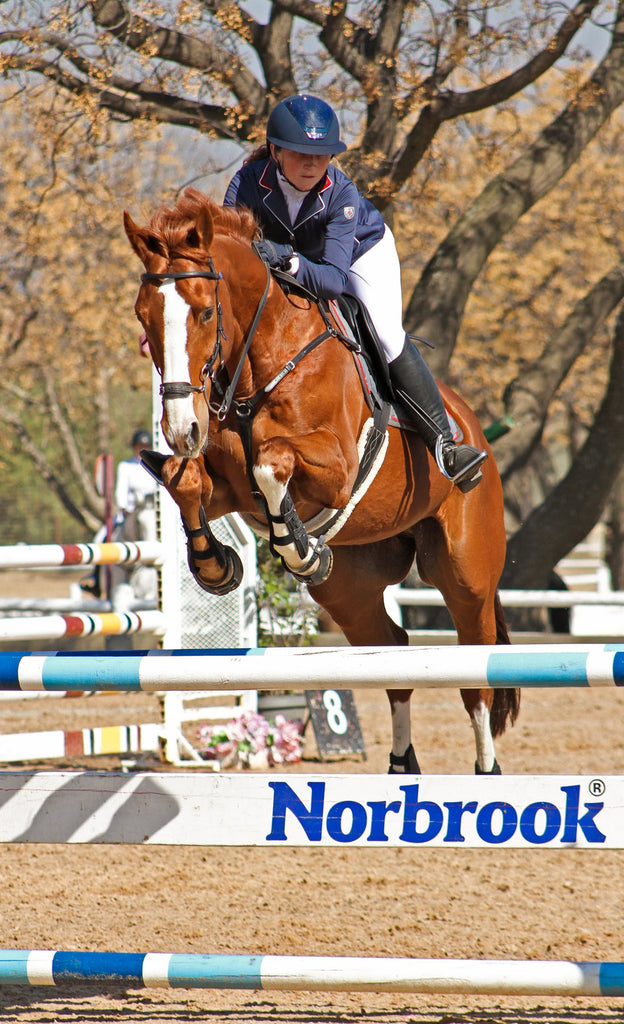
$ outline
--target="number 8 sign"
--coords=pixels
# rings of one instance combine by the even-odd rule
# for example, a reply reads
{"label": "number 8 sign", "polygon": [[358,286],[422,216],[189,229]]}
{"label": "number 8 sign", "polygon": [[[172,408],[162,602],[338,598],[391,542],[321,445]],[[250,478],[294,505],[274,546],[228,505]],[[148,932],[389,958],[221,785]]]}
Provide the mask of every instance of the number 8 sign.
{"label": "number 8 sign", "polygon": [[353,753],[361,753],[365,758],[365,746],[360,727],[352,691],[348,690],[310,690],[305,692],[306,699],[319,751],[321,757]]}

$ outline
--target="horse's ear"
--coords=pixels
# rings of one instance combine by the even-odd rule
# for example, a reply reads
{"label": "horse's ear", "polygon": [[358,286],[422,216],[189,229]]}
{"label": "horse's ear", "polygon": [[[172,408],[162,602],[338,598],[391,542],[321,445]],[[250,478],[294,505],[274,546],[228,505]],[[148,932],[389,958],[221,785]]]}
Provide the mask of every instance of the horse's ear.
{"label": "horse's ear", "polygon": [[140,228],[132,219],[128,212],[124,211],[123,216],[124,228],[129,241],[133,249],[143,264],[147,267],[148,261],[156,255],[166,258],[166,254],[162,242],[147,228]]}
{"label": "horse's ear", "polygon": [[186,238],[187,243],[190,247],[203,250],[203,252],[208,253],[214,237],[214,225],[212,217],[208,209],[203,205],[198,212],[195,224],[189,231]]}

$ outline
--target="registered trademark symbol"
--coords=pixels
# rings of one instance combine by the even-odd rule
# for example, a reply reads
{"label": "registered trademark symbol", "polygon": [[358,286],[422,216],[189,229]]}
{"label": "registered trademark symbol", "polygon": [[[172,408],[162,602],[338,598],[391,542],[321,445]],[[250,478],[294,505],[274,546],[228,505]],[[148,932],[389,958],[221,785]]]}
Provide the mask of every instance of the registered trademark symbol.
{"label": "registered trademark symbol", "polygon": [[594,779],[590,781],[588,788],[591,795],[596,797],[600,797],[604,794],[606,787],[604,782],[600,779]]}

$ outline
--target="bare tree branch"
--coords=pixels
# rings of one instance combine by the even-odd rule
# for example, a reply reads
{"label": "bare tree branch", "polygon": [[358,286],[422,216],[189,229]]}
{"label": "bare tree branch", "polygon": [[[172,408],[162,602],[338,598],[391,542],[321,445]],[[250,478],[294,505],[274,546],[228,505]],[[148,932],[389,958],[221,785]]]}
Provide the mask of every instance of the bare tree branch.
{"label": "bare tree branch", "polygon": [[[567,552],[584,538],[595,524],[624,463],[624,447],[613,441],[624,433],[624,308],[618,316],[614,337],[609,383],[604,399],[588,437],[563,480],[553,489],[544,502],[535,509],[509,542],[507,563],[502,582],[502,586],[527,587],[545,585],[548,572]],[[574,518],[570,518],[570,509],[574,509]],[[567,529],[561,529],[564,521]]]}
{"label": "bare tree branch", "polygon": [[504,480],[526,464],[541,437],[551,401],[565,377],[598,329],[624,298],[624,264],[620,263],[603,276],[577,304],[560,331],[549,339],[537,360],[523,369],[522,373],[508,385],[504,395],[505,414],[513,420],[514,429],[497,442],[496,452],[497,462]]}
{"label": "bare tree branch", "polygon": [[101,517],[92,515],[88,510],[78,506],[71,497],[61,479],[53,470],[41,449],[33,441],[25,425],[21,419],[3,407],[0,411],[0,420],[10,426],[20,441],[22,451],[30,460],[39,474],[42,480],[55,494],[68,513],[83,527],[94,533],[101,526]]}
{"label": "bare tree branch", "polygon": [[526,211],[553,188],[624,99],[624,9],[621,8],[611,48],[594,73],[564,110],[508,168],[491,181],[457,221],[427,266],[410,299],[406,315],[408,330],[428,338],[437,345],[432,361],[437,372],[442,375],[451,357],[468,295],[487,258],[497,244]]}
{"label": "bare tree branch", "polygon": [[131,13],[126,5],[119,0],[94,0],[90,3],[95,23],[119,40],[132,51],[173,62],[182,67],[208,72],[234,92],[240,100],[253,107],[264,98],[264,89],[236,54],[228,52],[223,46],[179,31],[161,26]]}
{"label": "bare tree branch", "polygon": [[56,62],[47,61],[32,57],[14,57],[11,65],[16,69],[39,73],[58,84],[74,96],[91,96],[97,99],[99,106],[129,119],[149,118],[155,122],[193,128],[216,137],[226,139],[237,139],[240,131],[232,125],[232,114],[229,108],[182,99],[175,95],[144,89],[142,84],[113,76],[110,88],[103,87],[98,81],[85,80],[61,69]]}
{"label": "bare tree branch", "polygon": [[[431,101],[424,107],[417,121],[409,132],[399,153],[393,156],[390,174],[393,194],[400,189],[425,154],[442,123],[506,101],[520,92],[551,68],[566,50],[572,38],[597,5],[598,0],[580,0],[542,50],[523,66],[512,73],[484,87],[463,93],[438,91],[440,82],[437,76],[425,82],[411,93],[403,103],[409,110],[418,100],[420,95],[432,95]],[[448,76],[451,68],[445,65],[444,78]]]}
{"label": "bare tree branch", "polygon": [[47,373],[44,378],[47,406],[52,423],[61,442],[68,462],[69,470],[81,491],[93,499],[95,493],[91,483],[91,478],[85,469],[83,460],[77,446],[74,432],[66,416],[61,408],[54,380],[51,374]]}

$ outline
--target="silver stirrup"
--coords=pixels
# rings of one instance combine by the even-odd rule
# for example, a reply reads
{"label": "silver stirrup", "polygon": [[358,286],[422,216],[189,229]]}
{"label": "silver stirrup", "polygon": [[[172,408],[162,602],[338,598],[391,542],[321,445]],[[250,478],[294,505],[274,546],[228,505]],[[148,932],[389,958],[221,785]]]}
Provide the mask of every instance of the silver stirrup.
{"label": "silver stirrup", "polygon": [[473,471],[477,469],[488,458],[486,450],[481,450],[475,457],[462,471],[457,473],[455,476],[451,476],[445,467],[442,453],[443,439],[441,434],[437,436],[435,448],[435,457],[438,467],[443,475],[455,485],[465,479],[470,477]]}

